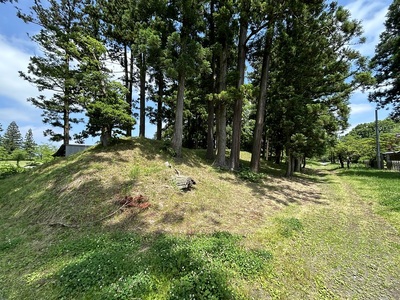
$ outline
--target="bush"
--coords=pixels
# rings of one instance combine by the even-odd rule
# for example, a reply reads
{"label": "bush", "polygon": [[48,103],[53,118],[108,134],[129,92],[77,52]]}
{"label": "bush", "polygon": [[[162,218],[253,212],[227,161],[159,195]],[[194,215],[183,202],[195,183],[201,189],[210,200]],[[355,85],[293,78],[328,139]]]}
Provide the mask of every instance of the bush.
{"label": "bush", "polygon": [[15,175],[13,174],[21,173],[25,171],[25,169],[11,164],[0,164],[0,179],[2,179],[8,176]]}

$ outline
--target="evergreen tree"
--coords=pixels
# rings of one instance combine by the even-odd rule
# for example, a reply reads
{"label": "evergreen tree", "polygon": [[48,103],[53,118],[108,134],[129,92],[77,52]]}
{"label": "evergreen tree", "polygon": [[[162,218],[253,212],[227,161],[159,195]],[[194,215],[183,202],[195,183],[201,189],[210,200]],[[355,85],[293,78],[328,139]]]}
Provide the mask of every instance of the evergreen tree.
{"label": "evergreen tree", "polygon": [[32,159],[33,155],[35,150],[36,144],[33,138],[33,134],[31,129],[29,129],[25,136],[25,138],[23,142],[23,148],[26,152],[28,154],[28,158],[31,159]]}
{"label": "evergreen tree", "polygon": [[309,157],[314,154],[323,152],[329,135],[334,134],[337,130],[345,128],[349,112],[348,101],[350,93],[362,85],[369,83],[370,77],[367,71],[365,58],[357,51],[349,48],[348,44],[360,38],[359,42],[364,41],[360,37],[362,32],[360,22],[350,20],[350,12],[332,2],[328,7],[321,0],[311,4],[306,4],[300,1],[294,0],[290,3],[290,10],[287,10],[284,20],[278,23],[276,31],[277,35],[274,45],[274,56],[271,66],[271,82],[267,107],[269,129],[275,137],[279,137],[281,141],[276,141],[276,145],[283,145],[286,151],[287,161],[287,176],[291,176],[300,164],[298,163],[305,155]]}
{"label": "evergreen tree", "polygon": [[3,130],[1,123],[0,126],[0,146],[2,146],[2,137],[1,133]]}
{"label": "evergreen tree", "polygon": [[177,156],[180,157],[182,149],[183,125],[184,97],[186,80],[197,73],[209,70],[209,64],[207,60],[207,50],[203,48],[199,40],[203,25],[203,0],[198,0],[188,1],[180,0],[176,1],[175,24],[177,24],[176,31],[171,34],[168,38],[168,44],[167,48],[168,58],[168,72],[171,77],[178,82],[175,111],[174,131],[172,139],[172,146]]}
{"label": "evergreen tree", "polygon": [[100,41],[90,36],[81,35],[76,41],[79,51],[74,54],[76,59],[79,63],[78,66],[80,93],[80,103],[86,108],[89,119],[87,126],[87,131],[83,134],[89,134],[93,136],[100,135],[103,146],[107,146],[109,143],[113,134],[123,133],[115,130],[122,130],[128,128],[132,128],[135,122],[131,115],[127,111],[129,104],[125,102],[125,98],[126,90],[120,83],[110,80],[110,72],[106,67],[106,48]]}
{"label": "evergreen tree", "polygon": [[386,17],[385,26],[385,31],[380,36],[380,41],[376,47],[375,54],[371,61],[371,66],[375,71],[375,75],[376,83],[373,87],[374,91],[370,93],[369,100],[372,101],[377,102],[380,107],[384,107],[390,104],[394,105],[394,109],[390,116],[400,121],[400,36],[400,0],[394,0],[390,6]]}
{"label": "evergreen tree", "polygon": [[9,125],[3,137],[3,146],[7,151],[10,154],[14,151],[22,148],[23,144],[22,136],[20,132],[19,128],[16,122],[12,121]]}
{"label": "evergreen tree", "polygon": [[40,32],[32,37],[32,40],[40,46],[44,56],[35,56],[31,57],[27,73],[19,71],[21,77],[37,86],[39,91],[47,90],[52,92],[53,96],[48,99],[43,95],[33,98],[27,99],[35,106],[43,110],[43,122],[57,128],[62,128],[64,133],[58,133],[50,129],[44,131],[45,136],[50,136],[50,140],[55,141],[62,141],[65,145],[69,144],[71,137],[70,131],[72,123],[78,123],[80,119],[72,115],[76,113],[82,112],[82,107],[77,101],[78,87],[78,83],[75,77],[76,72],[75,67],[76,63],[73,58],[72,54],[76,49],[74,39],[80,36],[80,24],[82,16],[82,1],[74,0],[49,0],[44,4],[39,0],[35,0],[28,15],[19,11],[18,16],[27,23],[33,23],[41,26]]}

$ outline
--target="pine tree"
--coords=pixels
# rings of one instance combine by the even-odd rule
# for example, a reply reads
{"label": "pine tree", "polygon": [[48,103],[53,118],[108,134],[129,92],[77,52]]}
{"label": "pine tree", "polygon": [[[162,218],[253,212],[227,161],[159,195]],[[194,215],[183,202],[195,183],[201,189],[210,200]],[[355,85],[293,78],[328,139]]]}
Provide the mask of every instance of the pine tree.
{"label": "pine tree", "polygon": [[400,36],[400,0],[394,0],[390,6],[386,18],[385,25],[386,29],[380,36],[380,41],[376,47],[374,56],[371,61],[371,66],[375,71],[375,75],[376,83],[373,87],[374,91],[370,93],[369,100],[372,101],[377,102],[380,107],[384,107],[390,104],[394,105],[394,109],[390,116],[394,118],[400,120]]}
{"label": "pine tree", "polygon": [[15,121],[12,121],[9,125],[3,137],[3,146],[7,151],[10,154],[14,151],[22,148],[23,144],[22,136],[20,132],[19,128]]}
{"label": "pine tree", "polygon": [[21,77],[37,86],[39,91],[47,90],[53,93],[52,97],[48,99],[43,94],[37,97],[27,99],[35,106],[43,110],[42,116],[44,124],[49,124],[53,127],[63,129],[63,133],[58,133],[50,129],[44,131],[45,136],[50,136],[50,140],[55,141],[62,141],[65,145],[69,144],[71,137],[70,131],[72,123],[77,123],[81,120],[72,114],[82,112],[82,108],[77,101],[78,88],[77,83],[75,66],[76,64],[73,59],[73,54],[76,50],[74,39],[80,36],[80,25],[82,14],[82,5],[81,1],[75,0],[50,0],[45,5],[39,0],[35,0],[29,14],[19,11],[18,15],[24,22],[38,24],[41,28],[40,32],[32,37],[32,40],[40,46],[43,52],[43,56],[35,56],[31,57],[27,73],[19,72]]}
{"label": "pine tree", "polygon": [[33,138],[33,134],[31,129],[29,129],[25,136],[25,138],[23,142],[23,149],[27,152],[29,160],[30,159],[32,159],[35,149],[37,144],[35,142]]}

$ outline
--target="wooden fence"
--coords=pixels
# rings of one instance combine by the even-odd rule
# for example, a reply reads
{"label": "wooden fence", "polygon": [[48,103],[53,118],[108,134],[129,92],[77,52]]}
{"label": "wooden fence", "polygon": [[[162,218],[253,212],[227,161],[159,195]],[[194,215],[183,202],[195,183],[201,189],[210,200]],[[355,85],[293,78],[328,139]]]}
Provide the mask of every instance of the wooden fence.
{"label": "wooden fence", "polygon": [[392,161],[388,161],[387,164],[387,168],[390,170],[400,171],[400,160],[394,160]]}

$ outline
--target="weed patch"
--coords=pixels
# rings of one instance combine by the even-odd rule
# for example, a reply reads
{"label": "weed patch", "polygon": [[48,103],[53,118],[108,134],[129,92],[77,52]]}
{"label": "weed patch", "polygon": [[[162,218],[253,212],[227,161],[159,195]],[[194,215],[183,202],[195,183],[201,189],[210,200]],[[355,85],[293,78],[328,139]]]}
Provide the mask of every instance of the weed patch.
{"label": "weed patch", "polygon": [[303,226],[299,219],[292,217],[288,218],[283,218],[278,220],[279,222],[279,231],[280,235],[287,238],[293,236],[294,233],[303,229]]}
{"label": "weed patch", "polygon": [[250,168],[244,168],[239,171],[238,176],[240,178],[243,180],[258,183],[260,183],[265,176],[263,173],[256,173],[251,171]]}

